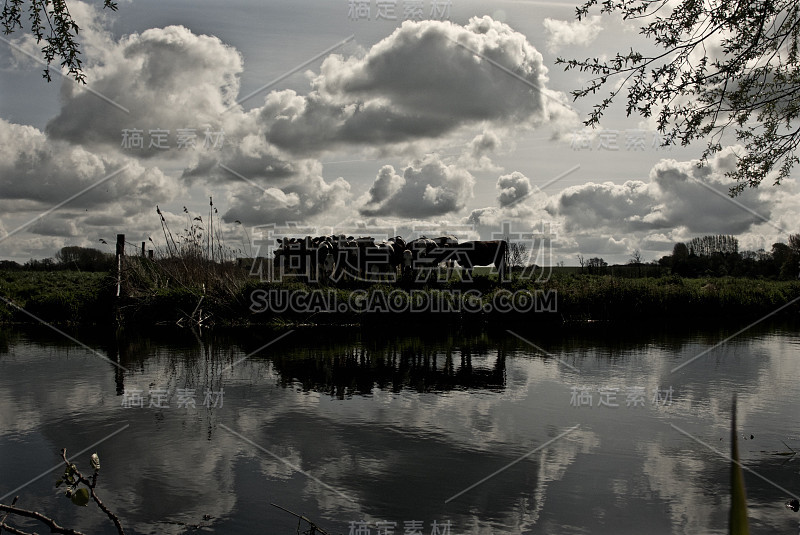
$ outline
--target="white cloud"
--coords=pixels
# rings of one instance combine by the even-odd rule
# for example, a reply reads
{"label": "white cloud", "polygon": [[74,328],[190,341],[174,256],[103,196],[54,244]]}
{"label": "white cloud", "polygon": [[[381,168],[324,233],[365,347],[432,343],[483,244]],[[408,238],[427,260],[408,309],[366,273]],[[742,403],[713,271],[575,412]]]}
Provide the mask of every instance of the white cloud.
{"label": "white cloud", "polygon": [[351,196],[349,183],[341,178],[326,183],[320,173],[321,169],[318,165],[305,168],[302,174],[295,176],[291,182],[281,188],[271,187],[260,189],[253,184],[241,182],[231,185],[226,203],[229,207],[223,216],[223,220],[229,222],[239,220],[249,225],[262,225],[272,223],[281,225],[294,221],[305,221],[325,212],[340,213],[345,210],[345,205]]}
{"label": "white cloud", "polygon": [[621,184],[609,182],[575,185],[549,196],[535,189],[522,202],[513,203],[523,191],[531,191],[524,175],[516,172],[498,178],[497,205],[472,210],[465,222],[475,225],[483,239],[487,239],[505,223],[518,230],[534,228],[546,221],[558,235],[553,244],[556,260],[561,259],[574,264],[574,255],[580,253],[586,256],[602,256],[613,262],[626,262],[631,251],[638,248],[651,260],[670,253],[675,243],[688,241],[697,236],[712,234],[730,234],[739,237],[741,250],[769,249],[775,241],[786,241],[787,233],[796,232],[796,222],[792,219],[800,203],[800,194],[794,180],[783,184],[781,190],[747,190],[733,200],[726,196],[732,181],[724,175],[735,165],[733,149],[729,148],[712,159],[707,167],[698,168],[696,160],[684,161],[662,160],[654,165],[646,179],[627,181]]}
{"label": "white cloud", "polygon": [[502,168],[494,164],[491,159],[492,155],[501,149],[503,143],[500,136],[493,131],[489,130],[475,136],[466,147],[464,152],[459,159],[459,165],[473,171],[500,172]]}
{"label": "white cloud", "polygon": [[[149,150],[150,130],[169,130],[171,134],[170,145],[175,146],[178,129],[195,129],[202,143],[206,126],[214,131],[235,129],[236,116],[223,113],[234,101],[239,89],[238,75],[242,72],[242,58],[236,50],[212,36],[197,36],[183,26],[169,26],[165,28],[155,28],[125,37],[107,47],[94,66],[86,69],[93,92],[67,81],[62,87],[62,105],[60,113],[47,124],[46,131],[49,137],[84,145],[101,145],[107,148],[118,148],[122,141],[123,129],[138,129],[143,131],[146,140],[144,148],[135,151],[137,156],[156,156],[177,157],[181,151]],[[129,113],[100,98],[98,94],[127,109]]]}
{"label": "white cloud", "polygon": [[498,193],[498,202],[501,207],[504,207],[520,201],[530,194],[531,190],[530,180],[520,172],[516,172],[499,177],[496,186]]}
{"label": "white cloud", "polygon": [[621,185],[608,182],[600,184],[591,182],[583,185],[571,187],[561,192],[550,208],[551,213],[565,216],[568,231],[582,232],[614,229],[619,232],[663,231],[685,226],[689,232],[707,234],[739,234],[747,231],[762,221],[771,217],[772,204],[756,190],[747,190],[733,201],[726,195],[733,182],[723,174],[732,167],[733,152],[728,150],[714,157],[707,166],[699,168],[696,160],[680,162],[673,160],[661,160],[651,169],[648,181],[628,181]]}
{"label": "white cloud", "polygon": [[[1,255],[23,260],[33,257],[50,257],[64,244],[96,247],[98,236],[110,239],[117,233],[139,236],[154,229],[158,221],[152,212],[156,204],[172,201],[181,189],[176,181],[170,179],[158,167],[146,167],[136,160],[111,151],[93,152],[81,146],[48,139],[44,133],[33,127],[15,124],[0,119],[0,189],[4,192],[0,207],[4,214],[4,224],[8,232],[23,227],[27,233],[3,241],[0,250]],[[51,213],[45,212],[66,201],[59,209]]]}
{"label": "white cloud", "polygon": [[394,168],[390,165],[386,165],[380,169],[376,178],[369,190],[369,202],[374,205],[380,205],[387,201],[393,196],[399,192],[406,183],[405,178],[395,173]]}
{"label": "white cloud", "polygon": [[496,125],[533,126],[574,118],[563,95],[547,89],[547,71],[541,55],[522,35],[504,24],[487,17],[475,17],[465,27],[438,21],[406,22],[392,34],[372,47],[363,57],[330,56],[323,62],[320,73],[312,82],[313,91],[301,100],[292,92],[284,92],[281,106],[274,95],[269,97],[260,118],[268,125],[267,139],[281,148],[295,152],[315,152],[346,144],[388,145],[438,137],[453,132],[462,127],[486,121]]}
{"label": "white cloud", "polygon": [[474,225],[482,239],[496,239],[509,233],[529,233],[535,229],[542,229],[544,225],[558,226],[560,218],[549,214],[546,209],[550,199],[547,194],[537,189],[532,189],[529,179],[517,170],[513,172],[499,177],[496,184],[498,194],[496,198],[497,206],[492,206],[473,209],[464,221],[469,224]]}
{"label": "white cloud", "polygon": [[567,21],[549,18],[545,18],[543,22],[547,38],[547,46],[549,51],[554,52],[566,46],[586,46],[593,42],[602,30],[601,19],[600,15],[596,15],[580,20]]}
{"label": "white cloud", "polygon": [[[29,202],[18,205],[21,211],[38,208],[47,208],[64,200],[72,195],[103,181],[100,185],[92,188],[70,202],[69,208],[79,207],[92,210],[112,205],[124,212],[133,212],[147,205],[147,199],[158,198],[169,200],[177,193],[177,187],[157,168],[147,168],[131,158],[108,152],[98,153],[91,152],[81,147],[58,141],[49,140],[45,134],[33,127],[14,124],[0,119],[0,179],[6,211],[11,209],[8,201],[16,200]],[[102,180],[121,169],[125,169],[107,180]]]}
{"label": "white cloud", "polygon": [[[116,212],[131,215],[169,203],[183,184],[194,186],[213,185],[216,196],[228,201],[225,219],[240,219],[250,224],[309,217],[332,209],[342,209],[344,200],[349,198],[350,185],[342,178],[326,183],[318,160],[292,157],[266,141],[263,114],[278,107],[289,112],[302,112],[304,101],[288,92],[269,93],[263,108],[246,113],[238,106],[225,113],[238,94],[242,60],[239,52],[212,36],[196,35],[183,26],[157,27],[113,41],[92,16],[97,10],[81,3],[77,11],[85,26],[87,46],[94,51],[92,63],[85,69],[93,94],[67,81],[62,87],[63,101],[60,113],[48,123],[45,134],[31,127],[0,123],[0,184],[4,185],[5,200],[14,199],[16,208],[39,209],[41,202],[55,203],[126,164],[130,169],[74,202],[95,208],[78,225],[82,227],[110,218],[97,210],[112,203],[124,207]],[[121,148],[122,129],[143,131],[144,149]],[[55,225],[54,221],[40,224],[31,230],[62,236],[80,231]],[[154,129],[168,130],[167,151],[148,147]],[[196,147],[180,149],[176,146],[178,130],[193,129]],[[222,132],[221,147],[203,147],[207,130],[213,135]],[[129,114],[99,98],[97,94],[131,110]],[[152,167],[143,167],[138,160],[151,162]],[[167,177],[161,169],[169,169],[173,177]]]}
{"label": "white cloud", "polygon": [[[365,214],[439,215],[459,211],[472,195],[473,178],[466,169],[496,170],[489,156],[503,143],[498,133],[508,127],[521,128],[574,119],[564,95],[547,89],[547,70],[540,55],[520,33],[488,17],[474,18],[465,26],[439,21],[406,22],[395,32],[357,57],[329,56],[311,81],[311,92],[303,97],[290,89],[267,93],[263,105],[247,112],[234,104],[243,65],[239,52],[212,36],[196,35],[183,26],[156,27],[112,42],[87,7],[82,14],[90,29],[89,41],[97,59],[87,70],[94,91],[130,110],[129,115],[81,88],[65,85],[63,109],[47,126],[47,137],[92,150],[95,146],[120,153],[123,128],[143,130],[145,148],[124,150],[125,157],[154,159],[158,165],[184,166],[180,178],[192,185],[204,183],[225,187],[232,203],[224,219],[253,217],[260,222],[288,217],[305,219],[332,210],[350,196],[350,184],[342,178],[326,183],[316,157],[342,144],[383,151],[390,146],[404,153],[415,152],[414,143],[441,143],[441,135],[480,125],[484,132],[473,139],[458,166],[427,162],[404,169],[402,178],[379,178],[369,192],[369,205],[362,208]],[[225,132],[221,150],[175,150],[178,129],[195,129],[200,146],[205,127]],[[148,147],[154,129],[169,130],[169,152]],[[252,194],[253,187],[273,192]],[[244,185],[241,176],[258,186]]]}
{"label": "white cloud", "polygon": [[400,176],[390,164],[382,168],[365,198],[361,198],[362,206],[359,213],[366,216],[386,216],[390,215],[420,218],[443,215],[459,211],[465,207],[467,201],[472,197],[475,179],[469,172],[455,165],[447,165],[434,153],[420,161],[415,162],[407,166]]}

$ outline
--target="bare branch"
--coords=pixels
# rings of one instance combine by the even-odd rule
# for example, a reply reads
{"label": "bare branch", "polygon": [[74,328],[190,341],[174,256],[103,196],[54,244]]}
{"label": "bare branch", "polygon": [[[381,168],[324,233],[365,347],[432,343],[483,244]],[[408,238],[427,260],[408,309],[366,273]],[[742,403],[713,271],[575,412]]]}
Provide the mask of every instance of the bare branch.
{"label": "bare branch", "polygon": [[[49,527],[52,533],[58,533],[66,535],[86,535],[81,532],[61,526],[54,520],[40,513],[19,508],[19,507],[2,504],[0,502],[0,511],[5,511],[8,513],[29,518],[35,519],[43,523]],[[3,524],[4,529],[9,529],[9,526]]]}

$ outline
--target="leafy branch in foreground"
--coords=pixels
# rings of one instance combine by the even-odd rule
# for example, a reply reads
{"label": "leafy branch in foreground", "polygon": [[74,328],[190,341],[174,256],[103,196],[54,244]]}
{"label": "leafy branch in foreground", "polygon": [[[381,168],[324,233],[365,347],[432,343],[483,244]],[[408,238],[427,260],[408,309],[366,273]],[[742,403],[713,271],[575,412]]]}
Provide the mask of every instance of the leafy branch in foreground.
{"label": "leafy branch in foreground", "polygon": [[[96,453],[91,455],[90,462],[94,474],[89,478],[85,477],[78,469],[76,465],[70,462],[66,456],[66,449],[62,449],[61,457],[66,466],[63,476],[55,483],[56,488],[66,483],[65,496],[71,499],[72,503],[78,506],[87,506],[91,498],[108,517],[114,524],[119,535],[124,535],[124,530],[119,519],[100,499],[95,492],[100,465],[99,457]],[[66,535],[84,535],[79,531],[61,526],[53,519],[38,512],[16,507],[18,497],[14,497],[11,505],[0,504],[0,512],[6,513],[0,520],[0,530],[4,529],[13,534],[22,535],[31,535],[30,533],[8,524],[6,520],[9,514],[34,519],[43,523],[50,529],[51,533],[58,533]]]}
{"label": "leafy branch in foreground", "polygon": [[[81,67],[80,51],[77,39],[80,28],[70,14],[66,0],[28,0],[29,4],[27,8],[31,32],[35,37],[38,45],[43,40],[47,43],[42,49],[42,53],[46,62],[43,77],[51,82],[50,67],[56,57],[61,58],[61,67],[68,68],[68,75],[78,82],[85,83],[85,76]],[[0,14],[0,21],[5,35],[9,35],[18,29],[23,30],[22,16],[24,0],[4,0],[3,10]],[[104,0],[104,8],[108,8],[113,11],[117,11],[117,3],[111,0]]]}
{"label": "leafy branch in foreground", "polygon": [[794,0],[765,0],[754,2],[743,0],[681,0],[675,6],[663,0],[588,0],[576,9],[578,21],[587,16],[591,7],[598,6],[601,14],[620,14],[623,19],[641,21],[640,33],[657,47],[651,55],[631,49],[604,62],[598,58],[581,60],[557,58],[566,70],[576,70],[594,75],[584,87],[571,92],[575,100],[595,94],[610,82],[614,90],[594,107],[584,124],[594,127],[624,87],[627,91],[626,113],[646,117],[657,116],[657,124],[665,145],[703,140],[707,143],[701,161],[705,164],[710,156],[721,151],[723,134],[732,129],[745,150],[737,155],[736,169],[726,174],[737,182],[729,191],[733,197],[748,187],[756,187],[775,169],[774,185],[780,184],[798,161],[797,150],[800,139],[800,63],[798,53],[798,38],[800,34],[800,5]]}

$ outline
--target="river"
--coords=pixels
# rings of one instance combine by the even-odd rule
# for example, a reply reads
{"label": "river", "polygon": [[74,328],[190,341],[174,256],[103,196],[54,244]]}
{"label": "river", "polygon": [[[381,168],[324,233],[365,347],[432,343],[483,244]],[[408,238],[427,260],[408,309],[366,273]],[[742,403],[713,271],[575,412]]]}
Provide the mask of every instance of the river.
{"label": "river", "polygon": [[[331,533],[353,534],[626,533],[728,533],[731,401],[737,393],[739,449],[745,473],[751,533],[798,533],[800,516],[783,505],[800,493],[800,430],[797,405],[800,400],[800,324],[766,322],[737,333],[742,325],[701,329],[630,326],[537,327],[487,330],[409,329],[391,325],[366,331],[352,327],[200,332],[168,330],[139,333],[106,333],[89,329],[59,333],[44,327],[8,327],[0,332],[0,501],[37,510],[85,533],[115,533],[113,526],[96,506],[76,507],[53,484],[63,471],[59,455],[62,447],[84,473],[90,473],[89,454],[98,452],[101,464],[96,491],[130,533],[297,533],[298,519],[284,509],[303,515]],[[45,532],[44,525],[21,521],[18,525]]]}

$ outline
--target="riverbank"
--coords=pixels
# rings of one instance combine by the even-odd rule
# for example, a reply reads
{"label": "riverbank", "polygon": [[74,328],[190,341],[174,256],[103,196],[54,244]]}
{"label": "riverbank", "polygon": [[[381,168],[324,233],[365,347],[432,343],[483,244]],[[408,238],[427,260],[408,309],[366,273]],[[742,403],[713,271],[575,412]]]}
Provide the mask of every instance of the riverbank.
{"label": "riverbank", "polygon": [[405,281],[388,284],[351,283],[337,287],[278,282],[262,282],[245,274],[229,276],[215,284],[148,283],[126,288],[121,299],[116,298],[116,278],[106,273],[0,271],[0,322],[8,323],[45,321],[50,323],[84,325],[97,324],[210,326],[287,325],[329,324],[340,325],[384,323],[389,316],[394,323],[485,323],[494,324],[539,322],[543,323],[624,322],[709,322],[758,319],[766,315],[796,315],[800,309],[800,282],[733,278],[685,279],[674,275],[657,278],[616,278],[609,275],[560,274],[540,283],[518,277],[502,285],[492,277],[478,276],[472,281],[452,281],[423,285]]}
{"label": "riverbank", "polygon": [[0,271],[0,323],[31,323],[38,322],[37,318],[50,323],[65,324],[101,324],[113,322],[115,288],[116,280],[107,273],[99,272],[63,271]]}

